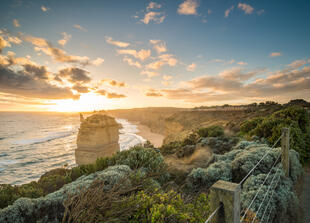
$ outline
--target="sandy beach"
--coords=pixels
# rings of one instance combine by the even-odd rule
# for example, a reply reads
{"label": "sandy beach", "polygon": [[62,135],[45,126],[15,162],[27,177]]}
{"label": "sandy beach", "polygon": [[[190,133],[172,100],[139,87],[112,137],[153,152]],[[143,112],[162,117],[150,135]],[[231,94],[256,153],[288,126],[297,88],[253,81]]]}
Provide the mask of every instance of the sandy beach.
{"label": "sandy beach", "polygon": [[145,139],[149,141],[156,147],[160,147],[162,144],[165,137],[164,135],[159,134],[151,132],[150,128],[148,126],[140,124],[141,123],[135,123],[133,124],[137,125],[139,132],[137,134],[141,136]]}

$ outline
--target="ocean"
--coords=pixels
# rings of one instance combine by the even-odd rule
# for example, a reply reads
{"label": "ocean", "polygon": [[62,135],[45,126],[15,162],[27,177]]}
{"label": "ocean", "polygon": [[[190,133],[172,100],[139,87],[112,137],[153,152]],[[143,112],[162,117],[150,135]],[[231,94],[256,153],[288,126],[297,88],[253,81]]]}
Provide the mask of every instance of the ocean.
{"label": "ocean", "polygon": [[[76,141],[79,125],[80,125],[79,114],[75,113],[19,112],[0,112],[0,184],[24,184],[39,179],[42,174],[52,169],[66,166],[71,167],[76,166],[74,152],[76,148]],[[138,132],[137,126],[132,124],[124,119],[116,119],[116,121],[122,125],[122,129],[120,129],[119,142],[121,150],[126,150],[137,144],[144,143],[146,140],[137,134]]]}

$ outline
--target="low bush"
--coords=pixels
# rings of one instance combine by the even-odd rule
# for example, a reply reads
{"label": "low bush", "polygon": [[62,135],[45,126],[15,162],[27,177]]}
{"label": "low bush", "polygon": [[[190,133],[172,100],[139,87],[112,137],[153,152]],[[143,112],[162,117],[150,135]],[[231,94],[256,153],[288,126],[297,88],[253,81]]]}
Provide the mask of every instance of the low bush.
{"label": "low bush", "polygon": [[161,181],[165,180],[167,177],[165,170],[166,166],[163,157],[158,150],[150,148],[145,148],[141,146],[136,146],[128,150],[119,152],[110,157],[100,158],[93,164],[83,165],[78,166],[71,169],[65,169],[61,168],[50,171],[43,175],[41,177],[38,182],[32,182],[27,184],[14,186],[8,185],[0,185],[0,208],[3,208],[11,204],[20,197],[37,198],[43,196],[58,190],[64,186],[64,185],[69,183],[84,175],[88,175],[115,165],[128,165],[132,170],[142,168],[149,173],[150,172],[157,174],[162,174]]}
{"label": "low bush", "polygon": [[161,223],[168,222],[204,222],[208,216],[209,212],[209,203],[206,194],[202,193],[192,199],[185,199],[181,194],[171,190],[165,192],[159,187],[156,188],[152,183],[145,184],[152,179],[148,177],[143,177],[135,180],[131,180],[132,184],[126,187],[121,187],[121,183],[108,191],[101,190],[105,183],[100,181],[95,182],[88,189],[77,195],[66,200],[65,205],[66,211],[62,222],[90,222],[94,223],[98,222],[130,222],[134,223],[143,222]]}
{"label": "low bush", "polygon": [[209,126],[211,127],[201,128],[197,130],[197,134],[201,137],[217,137],[224,136],[224,129],[220,126]]}
{"label": "low bush", "polygon": [[300,159],[302,163],[303,163],[310,159],[310,117],[309,112],[305,109],[301,107],[296,106],[292,106],[281,110],[274,113],[273,114],[263,118],[255,118],[244,122],[241,126],[241,135],[256,136],[267,139],[271,145],[275,143],[277,139],[281,136],[281,129],[284,127],[290,127],[290,146],[300,154]]}
{"label": "low bush", "polygon": [[[300,178],[302,174],[302,167],[300,162],[298,153],[292,149],[290,151],[290,174],[289,178],[285,177],[279,159],[276,164],[275,162],[281,154],[281,148],[276,148],[271,150],[267,145],[254,142],[246,142],[242,141],[231,151],[222,155],[214,155],[214,162],[206,168],[199,168],[193,169],[186,179],[187,186],[192,192],[207,190],[218,180],[223,180],[238,183],[243,179],[265,154],[268,154],[255,169],[249,178],[244,181],[241,196],[241,210],[248,207],[258,190],[260,190],[259,195],[254,201],[250,211],[256,213],[262,203],[263,208],[267,206],[268,198],[263,202],[263,198],[268,189],[273,177],[280,180],[278,186],[269,190],[269,193],[275,193],[270,204],[271,208],[270,219],[279,219],[275,222],[288,222],[283,220],[289,216],[293,220],[298,212],[298,201],[293,189],[293,186]],[[264,185],[259,189],[274,164],[275,166],[269,175]],[[262,216],[261,211],[257,213],[259,221]]]}

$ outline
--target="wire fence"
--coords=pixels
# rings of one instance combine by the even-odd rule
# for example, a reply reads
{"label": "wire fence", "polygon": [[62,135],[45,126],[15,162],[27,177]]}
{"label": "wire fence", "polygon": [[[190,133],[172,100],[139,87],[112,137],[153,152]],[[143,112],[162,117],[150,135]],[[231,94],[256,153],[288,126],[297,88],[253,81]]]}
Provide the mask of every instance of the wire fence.
{"label": "wire fence", "polygon": [[[248,207],[244,209],[241,213],[243,214],[240,220],[241,223],[245,220],[246,217],[248,212],[251,208],[255,200],[258,196],[263,187],[267,181],[267,180],[272,172],[273,171],[275,171],[270,183],[258,208],[254,213],[254,217],[252,219],[251,223],[255,222],[255,221],[259,214],[261,210],[261,208],[263,212],[260,218],[260,220],[262,223],[266,215],[266,222],[268,222],[269,221],[270,215],[272,211],[273,210],[269,210],[269,207],[274,194],[275,189],[276,189],[281,178],[281,174],[277,174],[280,169],[280,168],[275,169],[275,168],[279,161],[281,156],[281,152],[274,162],[264,180],[255,194]],[[265,153],[262,157],[253,167],[240,182],[239,185],[241,186],[248,178],[254,171],[268,154],[272,151],[282,138],[283,136],[283,132],[281,135],[272,146],[267,153]],[[215,215],[221,207],[220,205],[217,209],[215,209],[205,222],[206,223],[210,222]],[[262,208],[265,200],[268,196],[269,195],[269,199],[267,204],[263,210]],[[275,182],[276,176],[279,176],[277,180]],[[269,194],[270,190],[271,191],[272,191],[270,195]],[[292,126],[290,124],[289,128]]]}

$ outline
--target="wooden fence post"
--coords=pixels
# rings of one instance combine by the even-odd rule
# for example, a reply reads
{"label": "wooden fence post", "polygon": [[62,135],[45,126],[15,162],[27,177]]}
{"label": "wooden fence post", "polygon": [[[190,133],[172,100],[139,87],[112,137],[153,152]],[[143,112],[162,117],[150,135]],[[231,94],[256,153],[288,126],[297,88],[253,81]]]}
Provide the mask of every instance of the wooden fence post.
{"label": "wooden fence post", "polygon": [[221,205],[222,205],[218,212],[216,214],[211,222],[218,223],[240,223],[240,192],[241,188],[239,184],[219,180],[214,184],[213,185],[210,190],[210,202],[211,210],[215,210],[216,209]]}
{"label": "wooden fence post", "polygon": [[282,163],[283,169],[285,173],[286,177],[289,177],[289,170],[290,166],[289,161],[289,153],[290,133],[290,129],[288,128],[282,128],[282,133],[283,135],[281,141],[282,159]]}

